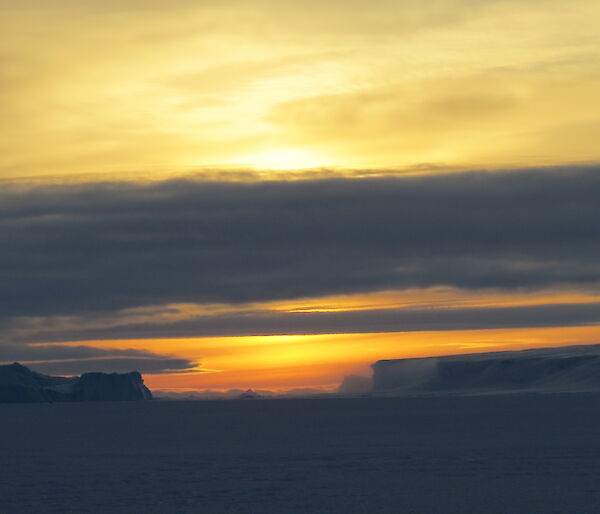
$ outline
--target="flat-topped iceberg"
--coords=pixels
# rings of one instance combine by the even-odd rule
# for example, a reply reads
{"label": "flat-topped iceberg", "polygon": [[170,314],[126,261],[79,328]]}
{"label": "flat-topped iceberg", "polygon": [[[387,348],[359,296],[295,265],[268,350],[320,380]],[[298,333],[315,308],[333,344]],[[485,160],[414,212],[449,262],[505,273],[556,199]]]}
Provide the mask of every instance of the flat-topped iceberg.
{"label": "flat-topped iceberg", "polygon": [[417,394],[428,393],[480,393],[521,391],[542,392],[593,392],[600,391],[600,345],[586,345],[553,348],[433,357],[389,360],[382,360],[373,364],[373,389],[375,393]]}

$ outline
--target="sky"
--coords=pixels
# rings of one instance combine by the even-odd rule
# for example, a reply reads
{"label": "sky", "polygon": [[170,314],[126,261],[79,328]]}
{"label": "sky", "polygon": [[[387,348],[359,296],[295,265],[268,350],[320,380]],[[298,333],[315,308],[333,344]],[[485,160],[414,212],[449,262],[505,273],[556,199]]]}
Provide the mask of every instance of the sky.
{"label": "sky", "polygon": [[591,0],[436,0],[431,2],[334,0],[328,2],[284,0],[230,1],[0,0],[0,247],[0,363],[18,361],[42,372],[61,374],[139,369],[151,388],[182,390],[334,388],[346,374],[370,374],[370,364],[381,359],[600,342],[600,145],[600,4]]}

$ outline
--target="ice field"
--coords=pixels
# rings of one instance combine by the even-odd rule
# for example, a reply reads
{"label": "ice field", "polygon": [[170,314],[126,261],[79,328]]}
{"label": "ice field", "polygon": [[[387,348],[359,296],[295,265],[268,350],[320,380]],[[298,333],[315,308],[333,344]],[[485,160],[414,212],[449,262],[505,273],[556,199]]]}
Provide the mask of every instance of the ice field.
{"label": "ice field", "polygon": [[312,513],[475,513],[600,513],[600,394],[525,394],[459,397],[321,399],[176,402],[25,404],[0,405],[0,513],[25,513]]}

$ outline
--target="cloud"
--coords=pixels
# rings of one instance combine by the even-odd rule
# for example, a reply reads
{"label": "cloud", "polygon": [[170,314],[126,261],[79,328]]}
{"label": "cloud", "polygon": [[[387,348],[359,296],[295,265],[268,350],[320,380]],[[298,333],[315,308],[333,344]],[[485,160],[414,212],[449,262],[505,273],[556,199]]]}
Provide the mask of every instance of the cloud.
{"label": "cloud", "polygon": [[89,372],[122,373],[126,373],[132,371],[137,371],[143,374],[180,373],[190,372],[193,365],[191,362],[185,359],[147,359],[125,358],[119,359],[109,358],[107,359],[99,359],[76,361],[57,361],[22,363],[34,371],[47,374],[56,375],[78,375]]}
{"label": "cloud", "polygon": [[445,162],[464,166],[470,163],[485,163],[494,167],[528,165],[547,162],[560,163],[574,161],[597,160],[599,156],[595,142],[598,132],[598,120],[589,110],[596,112],[599,100],[593,94],[599,87],[598,60],[589,56],[579,63],[576,56],[566,64],[551,59],[534,65],[516,64],[510,66],[484,67],[472,72],[439,74],[407,80],[399,76],[396,81],[372,87],[293,98],[273,106],[267,118],[280,129],[284,140],[299,146],[310,146],[336,152],[344,162],[385,164],[391,162]]}
{"label": "cloud", "polygon": [[155,374],[175,372],[180,373],[192,371],[197,372],[198,363],[185,359],[157,354],[149,351],[129,349],[107,349],[85,346],[2,344],[0,348],[0,363],[20,362],[38,372],[61,375],[76,375],[87,372],[127,372],[136,370],[142,373]]}
{"label": "cloud", "polygon": [[369,393],[372,391],[373,385],[372,377],[368,377],[357,375],[346,375],[343,379],[337,390],[340,394],[360,394]]}
{"label": "cloud", "polygon": [[442,285],[471,289],[492,288],[545,288],[557,286],[596,287],[600,280],[599,167],[567,169],[545,169],[489,173],[483,172],[399,178],[337,179],[292,182],[206,183],[180,180],[144,185],[113,183],[9,189],[0,193],[0,283],[2,290],[1,319],[23,316],[75,315],[173,303],[232,303]]}
{"label": "cloud", "polygon": [[34,342],[47,342],[123,339],[180,338],[266,335],[294,335],[317,334],[403,332],[495,329],[571,326],[600,324],[600,303],[579,304],[559,304],[528,306],[485,308],[446,308],[362,310],[363,311],[294,313],[267,311],[246,311],[196,317],[189,319],[160,324],[150,323],[135,323],[103,328],[65,328],[47,332],[41,327],[20,338],[8,332],[4,335],[13,341]]}

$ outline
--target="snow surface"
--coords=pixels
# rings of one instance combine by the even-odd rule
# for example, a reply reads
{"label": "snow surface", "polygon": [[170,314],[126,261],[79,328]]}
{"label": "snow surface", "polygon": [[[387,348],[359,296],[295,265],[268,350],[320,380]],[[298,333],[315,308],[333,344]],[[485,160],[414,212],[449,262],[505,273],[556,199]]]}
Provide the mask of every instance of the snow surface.
{"label": "snow surface", "polygon": [[533,394],[455,397],[264,400],[251,401],[0,404],[0,510],[3,514],[40,513],[246,513],[264,514],[442,513],[472,514],[600,513],[600,394]]}

